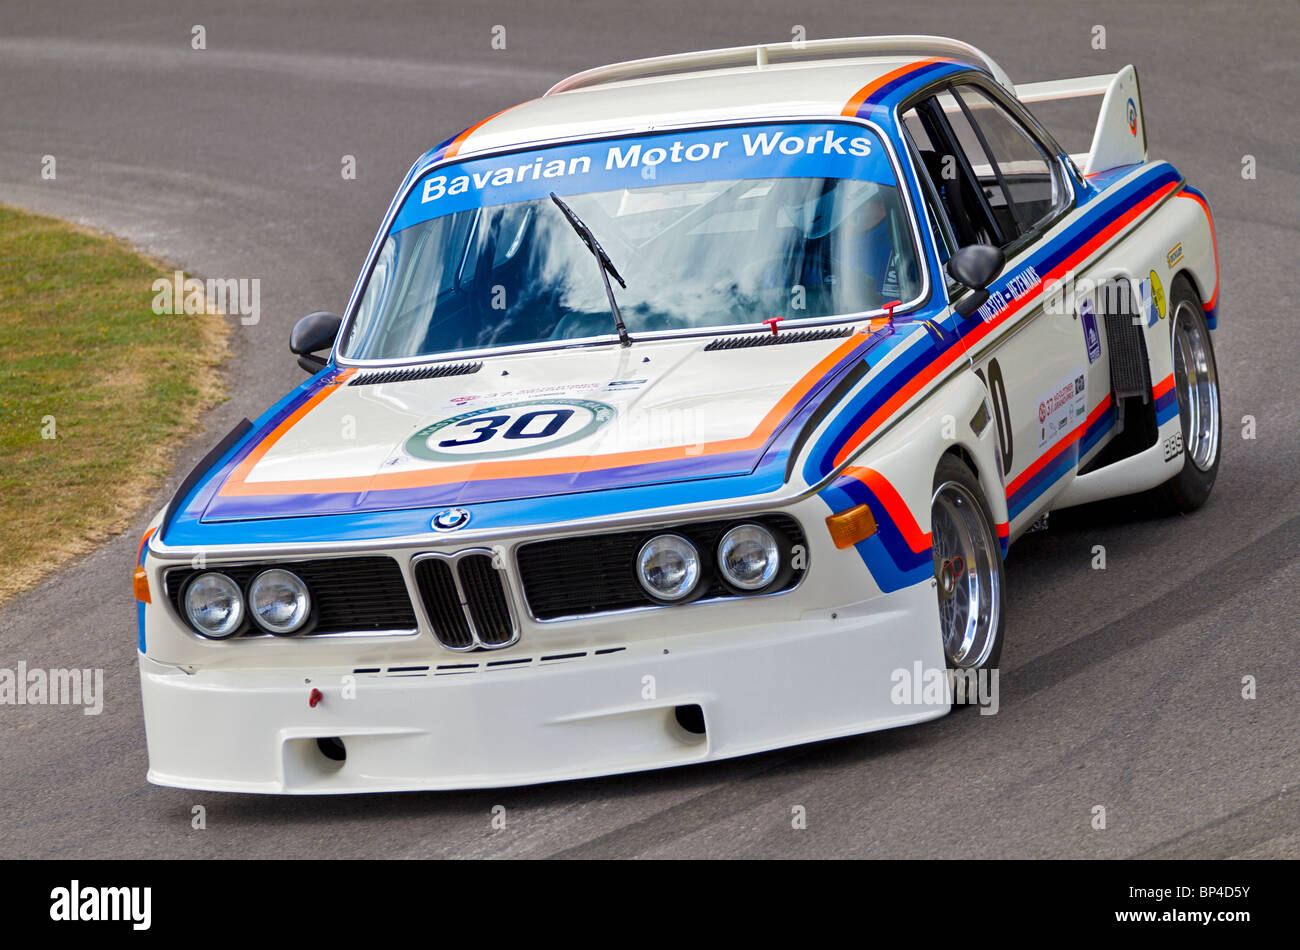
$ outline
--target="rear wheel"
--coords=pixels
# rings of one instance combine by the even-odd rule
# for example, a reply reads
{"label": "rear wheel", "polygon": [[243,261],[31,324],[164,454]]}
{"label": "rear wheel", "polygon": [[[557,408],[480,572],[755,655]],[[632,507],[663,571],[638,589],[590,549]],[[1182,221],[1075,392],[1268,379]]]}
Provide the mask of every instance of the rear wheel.
{"label": "rear wheel", "polygon": [[1170,305],[1174,380],[1178,403],[1185,463],[1180,473],[1155,490],[1158,497],[1169,508],[1177,512],[1189,512],[1200,508],[1209,497],[1215,481],[1219,464],[1221,436],[1221,413],[1217,369],[1208,325],[1198,296],[1189,281],[1180,275],[1171,286]]}
{"label": "rear wheel", "polygon": [[979,669],[996,667],[1000,656],[1005,622],[1003,603],[1005,577],[1000,548],[992,518],[975,475],[957,458],[946,454],[936,470],[932,500],[932,543],[943,647],[949,669]]}

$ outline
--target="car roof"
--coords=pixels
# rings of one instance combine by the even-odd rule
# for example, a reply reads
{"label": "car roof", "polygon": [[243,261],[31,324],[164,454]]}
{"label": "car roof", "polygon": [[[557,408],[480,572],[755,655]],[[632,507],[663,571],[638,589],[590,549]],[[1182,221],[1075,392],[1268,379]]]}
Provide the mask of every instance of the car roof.
{"label": "car roof", "polygon": [[945,62],[983,70],[1012,91],[1011,81],[990,57],[965,43],[941,37],[908,36],[904,37],[860,37],[724,49],[666,56],[601,67],[564,79],[542,97],[517,105],[481,122],[437,149],[441,157],[491,151],[564,138],[641,131],[664,127],[797,116],[831,117],[856,114],[849,106],[862,91],[928,63]]}

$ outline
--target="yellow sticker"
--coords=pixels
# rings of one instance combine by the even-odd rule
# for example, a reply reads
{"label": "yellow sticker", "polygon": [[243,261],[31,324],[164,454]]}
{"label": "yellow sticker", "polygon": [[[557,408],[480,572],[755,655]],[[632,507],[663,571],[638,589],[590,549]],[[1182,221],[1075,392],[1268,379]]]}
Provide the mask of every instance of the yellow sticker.
{"label": "yellow sticker", "polygon": [[1167,255],[1167,262],[1171,270],[1183,257],[1183,247],[1181,242],[1171,248]]}
{"label": "yellow sticker", "polygon": [[1158,317],[1162,319],[1165,317],[1165,298],[1161,282],[1156,272],[1152,269],[1149,274],[1152,302],[1157,312]]}

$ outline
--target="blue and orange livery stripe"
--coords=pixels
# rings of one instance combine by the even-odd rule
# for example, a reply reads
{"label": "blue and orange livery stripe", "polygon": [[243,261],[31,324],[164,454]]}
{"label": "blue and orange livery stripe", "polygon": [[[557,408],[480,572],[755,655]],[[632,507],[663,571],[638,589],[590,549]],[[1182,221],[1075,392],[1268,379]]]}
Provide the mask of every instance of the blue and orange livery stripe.
{"label": "blue and orange livery stripe", "polygon": [[905,502],[891,483],[877,471],[863,467],[849,467],[818,495],[834,511],[844,511],[865,503],[878,524],[875,534],[853,546],[870,571],[878,587],[886,593],[916,584],[934,574],[931,534],[922,530]]}
{"label": "blue and orange livery stripe", "polygon": [[926,83],[954,72],[971,70],[971,66],[945,58],[929,58],[910,63],[886,73],[859,89],[848,101],[841,112],[842,116],[861,118],[879,118],[883,115],[887,115],[892,105]]}
{"label": "blue and orange livery stripe", "polygon": [[[142,600],[137,602],[138,650],[144,654],[146,647],[145,620],[145,604]],[[146,556],[148,542],[158,528],[154,527],[145,532],[138,545],[136,567],[142,566]]]}
{"label": "blue and orange livery stripe", "polygon": [[1086,217],[1056,237],[1047,247],[1006,271],[1006,280],[1032,266],[1040,280],[986,321],[975,315],[962,322],[953,338],[937,341],[927,334],[924,345],[918,339],[909,353],[887,366],[843,408],[837,426],[828,429],[812,448],[804,470],[805,479],[812,484],[850,459],[872,435],[924,389],[987,336],[1016,315],[1037,305],[1041,285],[1064,278],[1069,271],[1079,267],[1105,244],[1177,189],[1180,178],[1170,166],[1163,165],[1137,178],[1113,197],[1101,201]]}
{"label": "blue and orange livery stripe", "polygon": [[475,132],[488,123],[510,109],[507,108],[489,116],[470,126],[458,134],[446,140],[425,155],[419,164],[426,164],[452,158],[458,155],[466,140]]}
{"label": "blue and orange livery stripe", "polygon": [[1202,302],[1207,324],[1212,331],[1217,327],[1218,304],[1220,281],[1219,258],[1217,243],[1217,234],[1212,213],[1208,201],[1202,192],[1188,184],[1178,195],[1196,201],[1203,209],[1209,225],[1215,265],[1215,283],[1213,291],[1208,300]]}
{"label": "blue and orange livery stripe", "polygon": [[1007,499],[1009,516],[1013,519],[1023,512],[1050,487],[1075,468],[1087,449],[1095,445],[1112,424],[1111,398],[1109,394],[1088,414],[1085,420],[1064,436],[1007,485]]}
{"label": "blue and orange livery stripe", "polygon": [[[446,485],[464,493],[463,484],[473,482],[489,495],[501,496],[501,480],[511,480],[509,493],[519,496],[574,489],[575,481],[592,488],[611,487],[635,477],[662,479],[701,477],[734,467],[738,454],[750,460],[792,418],[799,413],[822,384],[859,359],[876,342],[871,334],[854,334],[811,367],[774,405],[748,436],[707,443],[700,447],[673,446],[588,457],[572,456],[450,465],[437,468],[333,478],[268,481],[248,481],[250,472],[284,434],[346,382],[354,370],[346,370],[323,380],[315,390],[297,402],[265,435],[245,450],[217,492],[220,497],[277,496],[300,496],[414,490],[424,493],[411,503],[441,503],[426,490]],[[461,494],[458,499],[466,502],[486,499],[470,499]]]}
{"label": "blue and orange livery stripe", "polygon": [[1174,387],[1175,381],[1174,376],[1171,374],[1163,380],[1153,385],[1152,393],[1155,403],[1157,425],[1162,426],[1169,420],[1178,416],[1179,410],[1176,391]]}

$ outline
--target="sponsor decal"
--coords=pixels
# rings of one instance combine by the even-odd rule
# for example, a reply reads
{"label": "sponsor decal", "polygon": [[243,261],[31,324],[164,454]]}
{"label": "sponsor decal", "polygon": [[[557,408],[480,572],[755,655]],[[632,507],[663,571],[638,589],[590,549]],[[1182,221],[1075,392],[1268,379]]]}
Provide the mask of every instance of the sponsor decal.
{"label": "sponsor decal", "polygon": [[1165,315],[1165,297],[1160,279],[1155,270],[1151,270],[1149,274],[1149,294],[1157,319],[1163,319]]}
{"label": "sponsor decal", "polygon": [[1168,266],[1172,269],[1178,262],[1182,260],[1184,255],[1182,246],[1181,242],[1171,248],[1167,255]]}
{"label": "sponsor decal", "polygon": [[421,429],[407,439],[403,449],[411,456],[428,461],[457,462],[511,457],[559,447],[587,437],[616,416],[616,410],[607,404],[591,400],[541,398],[483,407],[442,420]]}
{"label": "sponsor decal", "polygon": [[1164,440],[1163,446],[1164,456],[1164,461],[1168,462],[1181,456],[1183,452],[1183,439],[1181,430]]}
{"label": "sponsor decal", "polygon": [[566,383],[532,387],[524,389],[495,391],[475,394],[463,394],[451,397],[441,407],[445,409],[461,408],[472,403],[511,401],[549,397],[563,397],[596,395],[603,392],[612,393],[635,391],[648,383],[648,379],[631,379],[599,382]]}
{"label": "sponsor decal", "polygon": [[1086,415],[1086,378],[1081,374],[1066,378],[1038,401],[1038,419],[1040,430],[1038,445],[1040,451],[1055,442],[1082,422]]}
{"label": "sponsor decal", "polygon": [[1007,279],[1006,288],[992,290],[988,300],[976,311],[984,322],[991,322],[1002,310],[1013,302],[1018,301],[1038,290],[1042,282],[1041,278],[1033,266],[1028,266]]}
{"label": "sponsor decal", "polygon": [[1095,363],[1101,356],[1101,342],[1096,318],[1094,302],[1090,296],[1079,302],[1079,311],[1085,339],[1089,364]]}
{"label": "sponsor decal", "polygon": [[1126,112],[1127,118],[1127,122],[1131,135],[1137,136],[1137,112],[1135,102],[1131,97],[1127,101],[1127,107]]}
{"label": "sponsor decal", "polygon": [[547,198],[551,192],[567,195],[643,187],[651,183],[668,185],[740,178],[810,177],[856,179],[892,185],[896,183],[887,155],[873,132],[838,122],[764,124],[718,129],[704,129],[561,145],[500,156],[464,160],[428,171],[403,205],[391,228],[395,232],[438,216],[480,207]]}

